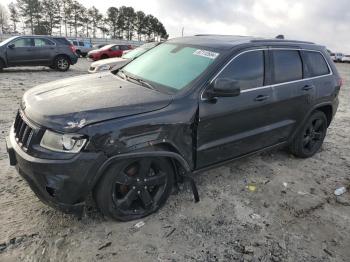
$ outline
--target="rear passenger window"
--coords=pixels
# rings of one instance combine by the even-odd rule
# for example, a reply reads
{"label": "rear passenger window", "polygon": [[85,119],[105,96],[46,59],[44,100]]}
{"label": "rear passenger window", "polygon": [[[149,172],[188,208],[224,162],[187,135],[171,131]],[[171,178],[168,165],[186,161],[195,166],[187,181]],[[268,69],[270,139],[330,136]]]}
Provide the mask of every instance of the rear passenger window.
{"label": "rear passenger window", "polygon": [[37,47],[48,46],[53,45],[55,44],[50,41],[46,39],[42,38],[35,38],[34,41],[34,45]]}
{"label": "rear passenger window", "polygon": [[79,42],[79,46],[84,46],[84,42]]}
{"label": "rear passenger window", "polygon": [[304,51],[304,55],[306,62],[307,71],[308,77],[315,77],[329,74],[330,72],[328,65],[321,53],[317,52],[308,51]]}
{"label": "rear passenger window", "polygon": [[252,51],[250,52],[244,53],[232,61],[224,70],[220,75],[220,78],[226,78],[234,80],[239,82],[238,84],[242,90],[247,89],[253,88],[260,87],[264,85],[264,55],[263,51]]}
{"label": "rear passenger window", "polygon": [[303,68],[301,59],[299,51],[293,50],[271,50],[274,68],[273,69],[274,80],[274,84],[276,84],[293,81],[303,79]]}

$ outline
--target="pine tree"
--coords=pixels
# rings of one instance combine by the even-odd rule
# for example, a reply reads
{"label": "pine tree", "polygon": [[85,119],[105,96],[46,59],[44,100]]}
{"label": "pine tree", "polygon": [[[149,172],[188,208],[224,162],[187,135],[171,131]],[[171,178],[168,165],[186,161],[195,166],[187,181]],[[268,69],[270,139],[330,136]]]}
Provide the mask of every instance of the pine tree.
{"label": "pine tree", "polygon": [[8,6],[8,7],[10,14],[10,19],[12,23],[12,30],[13,32],[17,32],[17,23],[20,22],[19,15],[20,17],[20,15],[17,9],[15,4],[12,1]]}

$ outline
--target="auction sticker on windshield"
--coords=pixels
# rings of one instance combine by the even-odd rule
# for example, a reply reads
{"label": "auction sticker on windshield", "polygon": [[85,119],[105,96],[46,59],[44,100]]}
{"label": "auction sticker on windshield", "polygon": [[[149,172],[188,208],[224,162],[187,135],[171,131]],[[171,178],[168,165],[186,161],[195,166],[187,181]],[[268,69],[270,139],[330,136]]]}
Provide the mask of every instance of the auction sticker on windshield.
{"label": "auction sticker on windshield", "polygon": [[192,54],[196,55],[212,59],[214,60],[215,59],[218,57],[219,53],[209,51],[205,50],[201,50],[199,49],[197,50]]}

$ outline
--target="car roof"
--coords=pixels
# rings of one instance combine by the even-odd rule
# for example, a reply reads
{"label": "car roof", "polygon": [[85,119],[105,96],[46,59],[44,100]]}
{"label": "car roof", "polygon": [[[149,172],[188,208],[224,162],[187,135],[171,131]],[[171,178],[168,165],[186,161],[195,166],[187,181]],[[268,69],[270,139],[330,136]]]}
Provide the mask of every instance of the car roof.
{"label": "car roof", "polygon": [[247,36],[225,35],[218,35],[202,34],[200,35],[191,36],[187,37],[175,38],[168,41],[170,43],[175,43],[193,45],[204,46],[210,48],[227,50],[242,44],[246,44],[265,45],[269,44],[280,45],[304,45],[309,47],[311,46],[318,47],[314,43],[305,41],[301,41],[280,39],[268,39],[259,37]]}

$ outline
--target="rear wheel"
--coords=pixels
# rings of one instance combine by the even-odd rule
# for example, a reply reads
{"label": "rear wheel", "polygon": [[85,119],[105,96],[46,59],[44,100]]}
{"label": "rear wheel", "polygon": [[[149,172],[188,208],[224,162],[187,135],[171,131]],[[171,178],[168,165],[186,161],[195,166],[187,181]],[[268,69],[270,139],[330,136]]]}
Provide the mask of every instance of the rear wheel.
{"label": "rear wheel", "polygon": [[290,149],[293,154],[298,157],[305,158],[311,157],[317,153],[321,147],[325,138],[327,130],[328,125],[326,116],[323,112],[319,111],[315,111],[309,118],[306,122],[301,130],[296,136],[290,146]]}
{"label": "rear wheel", "polygon": [[171,192],[174,181],[174,173],[172,164],[166,158],[140,158],[122,161],[115,164],[108,169],[97,185],[94,191],[94,197],[97,205],[100,210],[105,216],[122,221],[128,221],[144,217],[158,210],[167,200]]}
{"label": "rear wheel", "polygon": [[67,71],[69,68],[70,67],[70,63],[69,59],[65,56],[59,56],[55,59],[54,66],[58,71]]}
{"label": "rear wheel", "polygon": [[80,50],[76,50],[76,54],[77,54],[79,58],[82,54]]}

